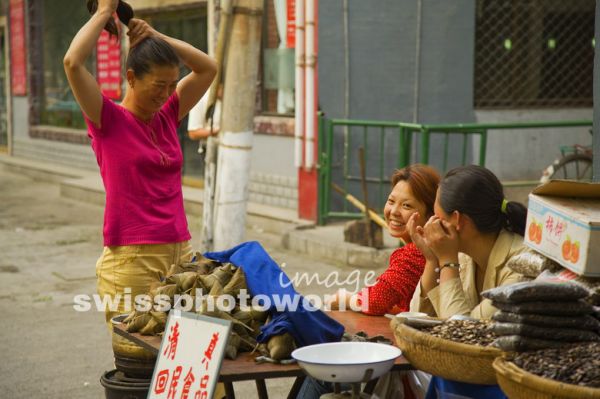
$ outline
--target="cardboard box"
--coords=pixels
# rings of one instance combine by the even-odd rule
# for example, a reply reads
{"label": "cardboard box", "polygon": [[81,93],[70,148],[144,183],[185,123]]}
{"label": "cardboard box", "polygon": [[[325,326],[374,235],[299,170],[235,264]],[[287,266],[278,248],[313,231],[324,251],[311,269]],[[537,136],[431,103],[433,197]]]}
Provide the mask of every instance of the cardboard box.
{"label": "cardboard box", "polygon": [[581,276],[600,277],[600,184],[561,180],[553,180],[534,189],[529,196],[529,200],[525,238],[526,245]]}

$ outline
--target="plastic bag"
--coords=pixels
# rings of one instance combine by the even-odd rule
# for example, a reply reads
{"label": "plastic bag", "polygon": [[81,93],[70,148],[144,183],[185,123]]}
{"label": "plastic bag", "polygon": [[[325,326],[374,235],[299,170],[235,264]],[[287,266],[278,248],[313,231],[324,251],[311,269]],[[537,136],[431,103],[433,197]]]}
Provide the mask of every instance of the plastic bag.
{"label": "plastic bag", "polygon": [[534,281],[522,282],[493,288],[482,292],[482,296],[495,302],[514,303],[551,300],[549,301],[572,301],[584,298],[588,296],[588,291],[581,286],[568,281],[562,282],[540,281],[536,280]]}
{"label": "plastic bag", "polygon": [[504,351],[511,352],[518,352],[550,348],[563,348],[566,343],[561,341],[545,340],[514,335],[508,335],[506,336],[502,336],[496,339],[491,345],[499,348]]}
{"label": "plastic bag", "polygon": [[576,284],[584,288],[588,292],[587,301],[594,305],[600,305],[600,278],[593,278],[580,276],[567,269],[561,269],[560,271],[554,272],[547,270],[538,276],[535,281],[563,282],[566,281]]}
{"label": "plastic bag", "polygon": [[521,314],[534,314],[560,316],[578,316],[592,314],[594,310],[593,306],[583,300],[577,301],[555,302],[533,301],[535,302],[525,302],[514,304],[493,301],[492,305],[498,309],[509,312]]}
{"label": "plastic bag", "polygon": [[595,341],[600,341],[600,336],[595,332],[587,330],[581,330],[568,328],[550,327],[543,327],[520,323],[514,323],[494,322],[491,328],[494,333],[500,336],[513,335],[549,340],[565,341],[570,342]]}
{"label": "plastic bag", "polygon": [[545,270],[557,271],[563,269],[560,265],[552,260],[536,252],[523,252],[511,258],[507,261],[506,266],[515,272],[519,273],[527,277],[536,277]]}
{"label": "plastic bag", "polygon": [[600,321],[593,317],[588,315],[582,316],[553,316],[533,314],[519,314],[502,311],[498,311],[492,316],[492,320],[499,322],[518,323],[522,323],[546,327],[580,328],[585,330],[600,331]]}

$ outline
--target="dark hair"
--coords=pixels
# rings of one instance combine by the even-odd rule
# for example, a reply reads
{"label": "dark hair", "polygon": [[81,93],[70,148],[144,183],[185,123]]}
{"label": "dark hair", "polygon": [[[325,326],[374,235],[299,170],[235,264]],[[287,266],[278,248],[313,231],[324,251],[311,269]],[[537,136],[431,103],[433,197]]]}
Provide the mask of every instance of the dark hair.
{"label": "dark hair", "polygon": [[504,199],[503,187],[497,177],[489,170],[483,167],[475,165],[456,167],[449,171],[441,181],[439,191],[439,202],[442,209],[449,214],[456,211],[466,214],[472,219],[479,231],[483,233],[498,232],[503,228],[523,236],[525,231],[526,218],[527,210],[521,203],[511,201],[507,203],[506,209],[503,213],[502,207]]}
{"label": "dark hair", "polygon": [[[127,25],[134,16],[134,12],[132,7],[127,3],[125,1],[119,0],[116,12],[119,19],[123,24]],[[112,36],[118,37],[118,29],[116,24],[111,17],[106,24],[104,28]],[[97,10],[98,4],[98,0],[87,0],[87,8],[90,14],[94,14]]]}
{"label": "dark hair", "polygon": [[132,69],[136,77],[140,78],[145,74],[149,72],[153,66],[173,66],[178,67],[180,62],[179,58],[172,47],[163,39],[156,37],[147,37],[140,42],[134,47],[130,49],[126,64],[126,69]]}
{"label": "dark hair", "polygon": [[421,164],[414,164],[395,171],[391,178],[392,188],[400,181],[406,181],[410,187],[415,198],[425,204],[428,215],[421,215],[424,217],[433,215],[433,207],[435,200],[437,190],[440,180],[440,174],[432,167]]}

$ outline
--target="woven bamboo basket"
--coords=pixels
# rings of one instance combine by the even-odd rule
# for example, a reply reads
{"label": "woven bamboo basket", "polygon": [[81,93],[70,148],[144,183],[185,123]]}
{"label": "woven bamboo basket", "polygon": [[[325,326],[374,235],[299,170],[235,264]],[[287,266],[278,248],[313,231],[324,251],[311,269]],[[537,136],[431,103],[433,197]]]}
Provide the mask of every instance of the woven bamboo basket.
{"label": "woven bamboo basket", "polygon": [[585,387],[563,383],[535,375],[520,368],[511,362],[499,357],[493,362],[493,366],[497,374],[497,380],[503,392],[511,399],[557,399],[561,398],[570,399],[600,399],[600,389]]}
{"label": "woven bamboo basket", "polygon": [[462,382],[478,384],[496,384],[496,374],[492,365],[494,359],[502,354],[500,349],[453,342],[449,340],[442,339],[420,331],[394,319],[390,324],[394,331],[396,342],[403,355],[415,368],[446,379]]}

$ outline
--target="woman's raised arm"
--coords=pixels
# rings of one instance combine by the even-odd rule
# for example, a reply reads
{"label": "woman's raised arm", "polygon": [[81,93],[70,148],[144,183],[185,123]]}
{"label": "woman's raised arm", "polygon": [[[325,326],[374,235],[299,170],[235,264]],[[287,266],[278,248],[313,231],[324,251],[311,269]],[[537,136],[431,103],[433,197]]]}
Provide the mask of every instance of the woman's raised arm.
{"label": "woman's raised arm", "polygon": [[88,118],[98,126],[100,126],[102,103],[102,97],[100,89],[93,75],[85,68],[85,62],[93,51],[104,27],[116,10],[118,4],[118,0],[100,0],[98,3],[98,10],[92,15],[90,19],[79,31],[74,38],[64,58],[63,63],[67,78],[76,100],[81,108]]}

